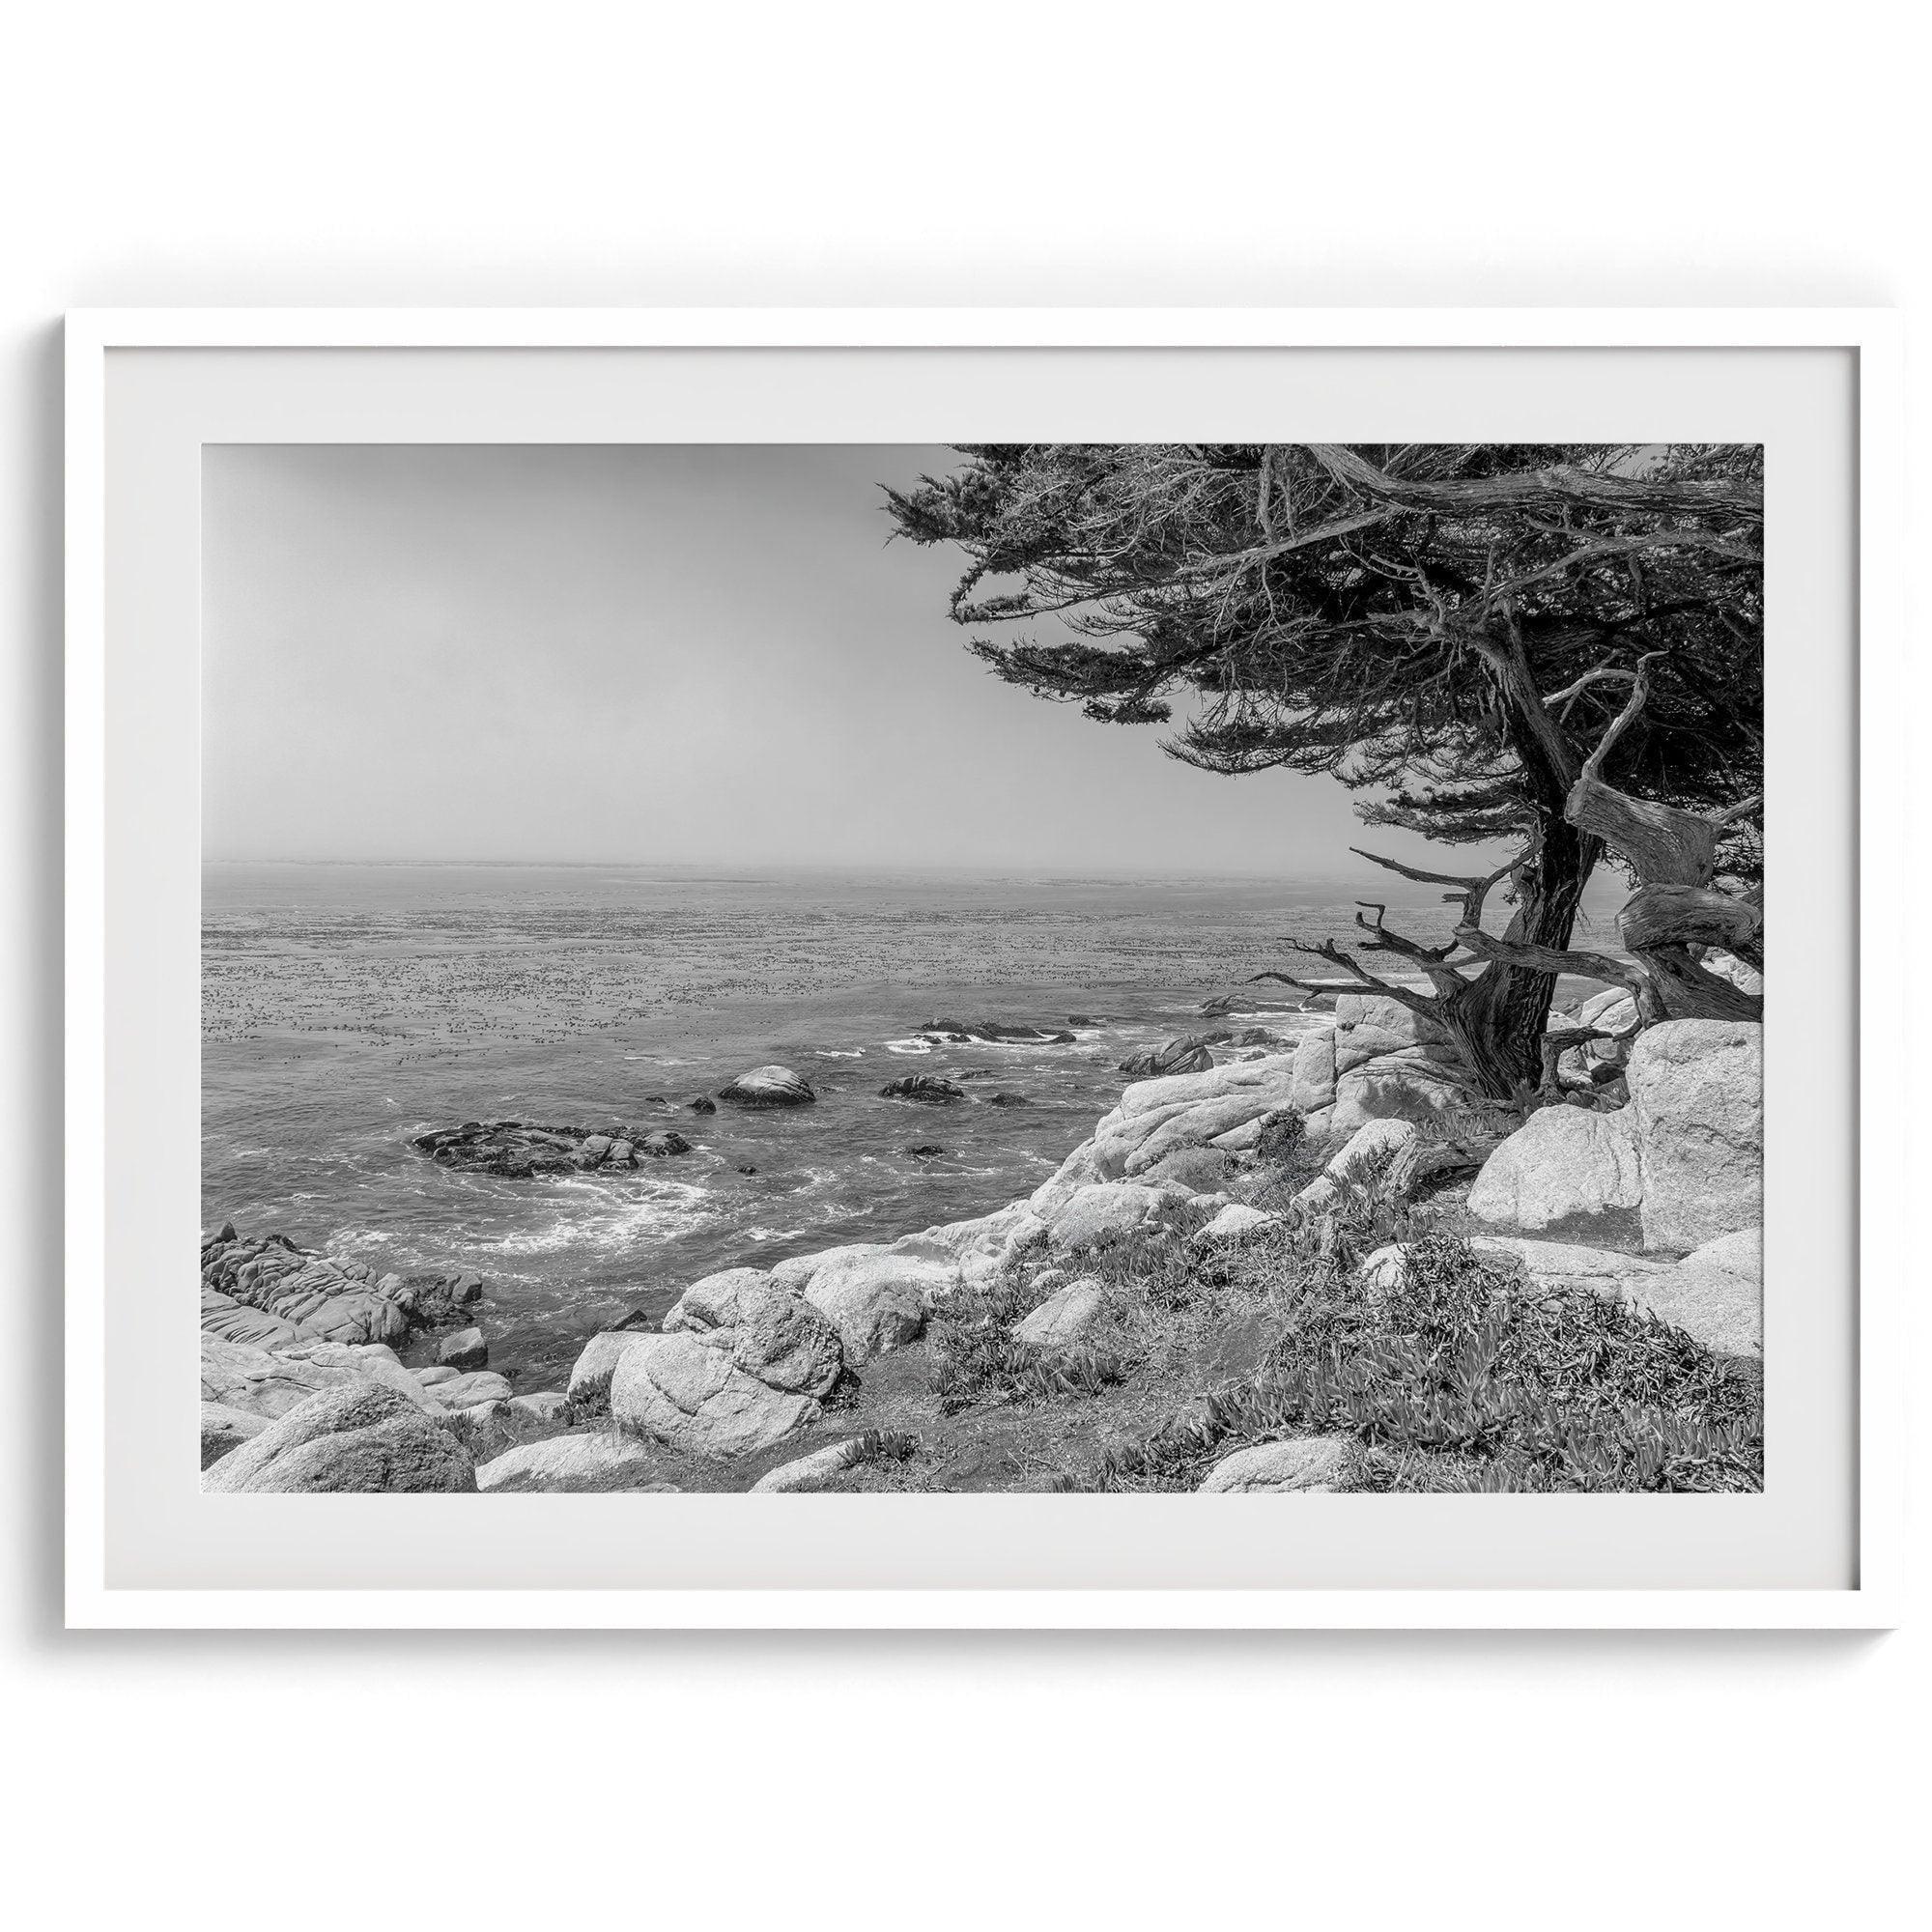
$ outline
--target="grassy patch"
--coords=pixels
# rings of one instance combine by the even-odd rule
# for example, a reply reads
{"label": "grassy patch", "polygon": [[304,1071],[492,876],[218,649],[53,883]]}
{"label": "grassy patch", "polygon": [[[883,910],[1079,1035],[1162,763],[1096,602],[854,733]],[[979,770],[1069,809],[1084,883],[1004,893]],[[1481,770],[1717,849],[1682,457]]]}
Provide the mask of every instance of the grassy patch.
{"label": "grassy patch", "polygon": [[1293,1435],[1348,1432],[1378,1451],[1365,1487],[1387,1490],[1717,1491],[1759,1488],[1762,1463],[1762,1379],[1749,1366],[1720,1360],[1656,1318],[1587,1291],[1526,1281],[1513,1264],[1485,1256],[1455,1237],[1428,1234],[1413,1244],[1406,1281],[1372,1294],[1310,1246],[1312,1231],[1295,1231],[1235,1250],[1231,1264],[1283,1311],[1279,1335],[1251,1378],[1191,1403],[1141,1441],[1102,1457],[1094,1486],[1106,1490],[1193,1489],[1211,1463],[1239,1445]]}
{"label": "grassy patch", "polygon": [[1048,1352],[1030,1346],[1012,1332],[1015,1323],[1046,1297],[1016,1271],[1008,1273],[985,1289],[960,1289],[928,1325],[928,1349],[932,1364],[931,1386],[943,1414],[986,1402],[1020,1402],[1092,1393],[1125,1379],[1131,1364],[1104,1348],[1079,1347]]}
{"label": "grassy patch", "polygon": [[[1758,1489],[1762,1480],[1762,1377],[1755,1365],[1714,1357],[1682,1332],[1609,1296],[1526,1277],[1513,1259],[1471,1248],[1454,1186],[1413,1203],[1389,1199],[1375,1185],[1345,1190],[1317,1216],[1293,1206],[1324,1152],[1285,1131],[1232,1191],[1281,1216],[1277,1226],[1237,1242],[1199,1246],[1178,1231],[1129,1236],[1072,1260],[1029,1251],[991,1283],[958,1290],[931,1319],[924,1350],[872,1363],[848,1423],[898,1432],[895,1450],[858,1462],[846,1481],[853,1489],[910,1491],[1190,1491],[1218,1460],[1243,1446],[1299,1435],[1351,1434],[1370,1450],[1355,1488],[1393,1492],[1698,1492]],[[1099,1284],[1102,1315],[1080,1348],[1043,1352],[1017,1339],[1015,1326],[1056,1288],[1078,1276]],[[1370,1290],[1356,1272],[1368,1252],[1399,1240],[1410,1254],[1405,1280]]]}

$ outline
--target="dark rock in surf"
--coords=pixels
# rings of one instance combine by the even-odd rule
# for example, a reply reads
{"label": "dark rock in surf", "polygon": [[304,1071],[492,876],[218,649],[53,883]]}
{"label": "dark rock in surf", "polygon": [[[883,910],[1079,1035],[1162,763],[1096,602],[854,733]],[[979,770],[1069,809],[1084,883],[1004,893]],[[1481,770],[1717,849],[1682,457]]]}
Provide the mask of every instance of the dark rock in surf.
{"label": "dark rock in surf", "polygon": [[469,1273],[377,1273],[368,1264],[300,1248],[281,1235],[248,1236],[236,1234],[232,1222],[225,1222],[201,1245],[202,1326],[210,1335],[265,1349],[328,1341],[353,1346],[400,1343],[418,1329],[450,1323],[482,1293],[482,1277]]}
{"label": "dark rock in surf", "polygon": [[719,1092],[719,1098],[738,1105],[756,1107],[786,1107],[813,1103],[817,1097],[815,1092],[802,1076],[790,1068],[777,1065],[767,1065],[739,1075]]}
{"label": "dark rock in surf", "polygon": [[1214,1065],[1210,1048],[1229,1039],[1227,1032],[1211,1032],[1178,1037],[1160,1046],[1140,1050],[1120,1062],[1118,1071],[1138,1078],[1159,1077],[1172,1074],[1204,1071]]}
{"label": "dark rock in surf", "polygon": [[1072,1044],[1075,1037],[1069,1032],[1049,1030],[1024,1025],[1012,1025],[987,1020],[964,1022],[950,1018],[939,1018],[918,1029],[922,1034],[954,1042],[979,1042],[1023,1044]]}
{"label": "dark rock in surf", "polygon": [[1237,1004],[1234,996],[1228,995],[1211,999],[1204,1004],[1199,1010],[1203,1017],[1223,1017],[1234,1011]]}
{"label": "dark rock in surf", "polygon": [[638,1166],[640,1151],[650,1158],[688,1151],[689,1144],[673,1132],[649,1133],[615,1123],[596,1129],[573,1125],[550,1126],[502,1120],[495,1122],[467,1122],[457,1128],[436,1130],[414,1137],[412,1147],[450,1169],[514,1179],[526,1179],[575,1172],[630,1170]]}
{"label": "dark rock in surf", "polygon": [[918,1159],[928,1159],[944,1156],[947,1152],[946,1149],[935,1144],[922,1144],[906,1148],[903,1151],[907,1157]]}
{"label": "dark rock in surf", "polygon": [[1031,1104],[1025,1095],[1001,1091],[988,1095],[986,1104],[1001,1107],[1021,1106]]}
{"label": "dark rock in surf", "polygon": [[965,1090],[950,1079],[928,1074],[913,1074],[893,1081],[880,1090],[881,1097],[908,1100],[930,1104],[942,1104],[966,1098]]}
{"label": "dark rock in surf", "polygon": [[690,1111],[702,1115],[716,1114],[717,1102],[707,1094],[699,1094],[685,1102]]}
{"label": "dark rock in surf", "polygon": [[456,1369],[459,1374],[485,1369],[488,1365],[489,1353],[487,1342],[480,1328],[470,1327],[442,1338],[438,1349],[438,1366]]}

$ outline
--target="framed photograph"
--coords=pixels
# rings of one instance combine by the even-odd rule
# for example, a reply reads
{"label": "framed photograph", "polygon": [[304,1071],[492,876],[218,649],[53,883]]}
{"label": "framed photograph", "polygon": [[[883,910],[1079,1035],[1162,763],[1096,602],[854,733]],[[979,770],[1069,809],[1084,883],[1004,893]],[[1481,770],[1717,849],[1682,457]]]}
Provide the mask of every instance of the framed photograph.
{"label": "framed photograph", "polygon": [[1889,314],[1834,311],[87,311],[69,317],[68,1609],[77,1627],[1863,1627],[1895,1621],[1902,1537],[1903,986],[1895,879],[1905,866],[1899,334]]}

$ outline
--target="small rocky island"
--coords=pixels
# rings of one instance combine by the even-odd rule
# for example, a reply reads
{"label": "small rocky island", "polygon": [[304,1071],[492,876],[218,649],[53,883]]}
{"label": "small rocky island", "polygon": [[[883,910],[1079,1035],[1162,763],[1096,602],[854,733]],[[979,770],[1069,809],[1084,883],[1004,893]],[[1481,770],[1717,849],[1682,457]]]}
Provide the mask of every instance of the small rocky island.
{"label": "small rocky island", "polygon": [[944,1043],[1041,1044],[1071,1044],[1076,1038],[1074,1032],[986,1020],[964,1022],[948,1016],[924,1022],[917,1031],[923,1037]]}
{"label": "small rocky island", "polygon": [[817,1094],[806,1079],[791,1068],[777,1065],[767,1065],[739,1075],[719,1092],[718,1098],[742,1107],[789,1107],[812,1104],[817,1100]]}
{"label": "small rocky island", "polygon": [[411,1147],[440,1164],[457,1170],[519,1179],[580,1172],[635,1169],[644,1162],[690,1152],[692,1144],[673,1129],[647,1130],[615,1124],[602,1128],[540,1125],[512,1121],[490,1122],[469,1122],[456,1127],[426,1132],[412,1139]]}

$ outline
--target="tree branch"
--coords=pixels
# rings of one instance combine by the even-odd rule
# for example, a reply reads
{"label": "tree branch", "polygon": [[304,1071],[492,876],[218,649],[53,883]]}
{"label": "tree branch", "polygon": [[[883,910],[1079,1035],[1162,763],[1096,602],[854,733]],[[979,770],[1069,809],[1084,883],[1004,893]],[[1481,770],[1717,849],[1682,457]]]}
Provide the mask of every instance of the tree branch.
{"label": "tree branch", "polygon": [[1424,482],[1396,479],[1345,445],[1308,444],[1309,453],[1332,477],[1367,496],[1409,509],[1444,512],[1544,507],[1553,498],[1582,505],[1670,514],[1725,514],[1762,521],[1762,491],[1754,485],[1730,479],[1655,481],[1635,476],[1616,476],[1566,467],[1491,477]]}
{"label": "tree branch", "polygon": [[1641,969],[1606,954],[1582,950],[1553,948],[1489,935],[1476,927],[1464,924],[1457,928],[1457,939],[1478,957],[1552,975],[1570,975],[1604,980],[1639,995],[1644,984]]}
{"label": "tree branch", "polygon": [[1628,668],[1605,664],[1587,671],[1560,690],[1545,695],[1542,700],[1546,707],[1552,707],[1575,697],[1587,688],[1596,683],[1614,680],[1622,681],[1634,679],[1635,673]]}
{"label": "tree branch", "polygon": [[[1312,945],[1290,941],[1292,951],[1321,958],[1341,968],[1366,988],[1396,1001],[1414,1011],[1432,1017],[1437,1012],[1439,1004],[1436,998],[1381,979],[1371,973],[1333,940]],[[1305,983],[1279,973],[1264,973],[1253,976],[1256,980],[1272,979],[1298,985]]]}
{"label": "tree branch", "polygon": [[1668,652],[1657,651],[1643,654],[1637,661],[1633,673],[1632,690],[1623,708],[1608,725],[1593,751],[1585,757],[1579,774],[1581,778],[1594,781],[1599,779],[1605,757],[1617,740],[1640,715],[1648,699],[1651,665],[1667,656]]}
{"label": "tree branch", "polygon": [[[1369,950],[1387,952],[1412,960],[1422,969],[1438,995],[1448,995],[1468,984],[1447,960],[1458,949],[1454,941],[1437,949],[1425,947],[1385,926],[1386,906],[1376,902],[1357,901],[1356,924],[1371,934]],[[1363,916],[1366,910],[1376,914],[1373,922]]]}
{"label": "tree branch", "polygon": [[[1423,870],[1359,848],[1349,848],[1357,855],[1416,882],[1447,885],[1459,889],[1447,897],[1463,899],[1464,924],[1480,925],[1488,893],[1497,884],[1533,859],[1540,844],[1540,835],[1533,835],[1524,850],[1509,859],[1486,875],[1478,876],[1442,874]],[[1452,949],[1444,949],[1444,958]]]}

